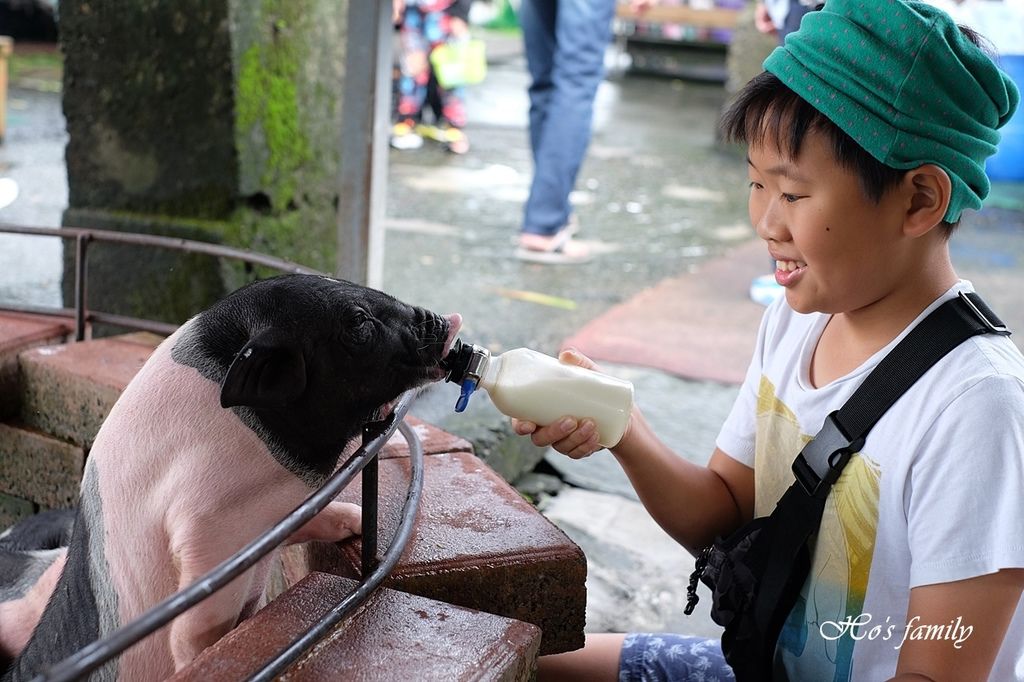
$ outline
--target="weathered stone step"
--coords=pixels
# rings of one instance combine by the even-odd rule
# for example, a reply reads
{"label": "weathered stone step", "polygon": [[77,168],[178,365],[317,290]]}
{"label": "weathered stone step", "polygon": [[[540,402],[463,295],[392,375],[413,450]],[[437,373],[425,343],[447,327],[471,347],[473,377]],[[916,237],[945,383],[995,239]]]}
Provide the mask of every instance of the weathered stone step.
{"label": "weathered stone step", "polygon": [[[10,423],[0,423],[0,492],[33,503],[34,507],[26,511],[30,514],[40,509],[68,508],[77,505],[81,476],[84,468],[85,452],[82,447],[60,440],[18,424]],[[0,523],[10,524],[18,519],[0,516]]]}
{"label": "weathered stone step", "polygon": [[[538,627],[511,619],[463,608],[382,587],[371,595],[366,603],[280,678],[295,682],[341,680],[348,682],[375,681],[482,681],[509,682],[532,679],[541,636]],[[314,572],[204,652],[191,665],[171,678],[175,681],[215,682],[247,679],[316,622],[355,587],[355,581]]]}
{"label": "weathered stone step", "polygon": [[[520,496],[518,492],[471,453],[458,452],[425,456],[424,489],[413,535],[395,570],[384,585],[433,599],[536,624],[543,630],[541,654],[573,650],[583,645],[586,597],[586,560],[580,548]],[[359,576],[361,542],[357,539],[338,544],[314,543],[288,549],[287,564],[291,578],[309,569],[354,578]],[[379,546],[387,548],[398,524],[410,476],[408,458],[393,458],[380,461]],[[342,493],[341,499],[358,503],[362,482],[359,478]]]}
{"label": "weathered stone step", "polygon": [[0,312],[0,420],[16,415],[19,409],[20,389],[18,363],[18,356],[21,352],[37,346],[48,345],[65,342],[72,330],[71,321],[66,319],[6,312]]}
{"label": "weathered stone step", "polygon": [[21,418],[29,427],[89,449],[101,424],[121,393],[163,339],[158,335],[141,332],[101,339],[60,345],[43,346],[19,353],[22,398],[21,405]]}

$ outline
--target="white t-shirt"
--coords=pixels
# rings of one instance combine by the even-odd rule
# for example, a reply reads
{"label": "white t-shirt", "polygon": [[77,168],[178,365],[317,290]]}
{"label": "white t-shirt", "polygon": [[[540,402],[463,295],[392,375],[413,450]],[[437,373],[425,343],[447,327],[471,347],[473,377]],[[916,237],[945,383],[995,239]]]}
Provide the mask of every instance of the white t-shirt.
{"label": "white t-shirt", "polygon": [[[890,408],[868,435],[862,451],[851,458],[827,500],[807,583],[780,636],[775,657],[793,680],[885,680],[894,674],[903,637],[943,639],[953,648],[970,637],[972,624],[959,619],[948,623],[905,622],[911,587],[960,580],[1024,565],[1024,357],[1007,337],[988,334],[968,339],[942,359]],[[755,471],[755,515],[768,515],[793,479],[791,465],[799,449],[818,432],[828,414],[841,407],[872,369],[910,329],[849,374],[817,389],[809,384],[809,368],[812,355],[829,315],[795,313],[782,298],[766,310],[746,380],[716,442],[719,448]],[[1019,603],[989,679],[1000,682],[1024,679],[1024,608]],[[944,301],[973,287],[962,280],[924,311],[911,327]]]}

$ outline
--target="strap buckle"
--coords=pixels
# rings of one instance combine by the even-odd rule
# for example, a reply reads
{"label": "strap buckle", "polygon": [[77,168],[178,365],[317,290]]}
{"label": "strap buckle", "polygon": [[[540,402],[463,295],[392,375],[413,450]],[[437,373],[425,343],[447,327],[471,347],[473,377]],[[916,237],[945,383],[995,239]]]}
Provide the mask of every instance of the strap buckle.
{"label": "strap buckle", "polygon": [[[962,291],[958,293],[959,298],[965,303],[974,315],[986,328],[991,333],[1007,336],[1012,333],[990,310],[987,315],[966,292]],[[991,319],[988,315],[992,315]]]}
{"label": "strap buckle", "polygon": [[797,481],[809,496],[825,498],[852,455],[863,447],[864,437],[852,441],[843,431],[836,419],[837,410],[827,416],[820,431],[803,449],[793,462],[792,470]]}

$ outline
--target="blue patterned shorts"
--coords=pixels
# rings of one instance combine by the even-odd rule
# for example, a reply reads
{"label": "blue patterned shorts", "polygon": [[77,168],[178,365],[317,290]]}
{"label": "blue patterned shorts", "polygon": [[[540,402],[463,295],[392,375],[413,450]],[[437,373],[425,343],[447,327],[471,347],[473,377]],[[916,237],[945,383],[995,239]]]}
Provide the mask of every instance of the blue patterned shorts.
{"label": "blue patterned shorts", "polygon": [[626,636],[621,650],[618,682],[730,682],[735,680],[734,674],[724,659],[719,640],[665,633],[631,633]]}

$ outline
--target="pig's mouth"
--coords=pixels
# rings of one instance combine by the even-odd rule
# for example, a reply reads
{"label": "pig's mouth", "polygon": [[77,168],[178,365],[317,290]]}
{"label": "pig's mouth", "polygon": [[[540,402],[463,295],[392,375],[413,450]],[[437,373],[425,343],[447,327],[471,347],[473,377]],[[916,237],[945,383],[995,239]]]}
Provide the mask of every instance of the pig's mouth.
{"label": "pig's mouth", "polygon": [[[424,384],[443,380],[447,375],[446,370],[441,367],[441,363],[451,350],[462,324],[462,318],[460,314],[455,313],[444,316],[448,323],[448,332],[444,344],[435,364],[425,368],[422,381],[416,382],[406,390],[412,389]],[[392,414],[400,399],[401,394],[377,407],[370,415],[368,422],[380,422],[385,420]]]}
{"label": "pig's mouth", "polygon": [[444,316],[449,323],[448,332],[443,347],[437,359],[437,364],[429,368],[427,374],[428,381],[442,381],[447,375],[447,371],[443,368],[441,364],[450,351],[458,334],[461,329],[462,321],[461,315],[457,313]]}
{"label": "pig's mouth", "polygon": [[458,334],[461,329],[462,321],[461,314],[454,313],[445,317],[449,323],[449,328],[442,351],[439,356],[437,369],[440,373],[436,380],[444,379],[445,373],[440,364],[447,356],[451,349]]}

